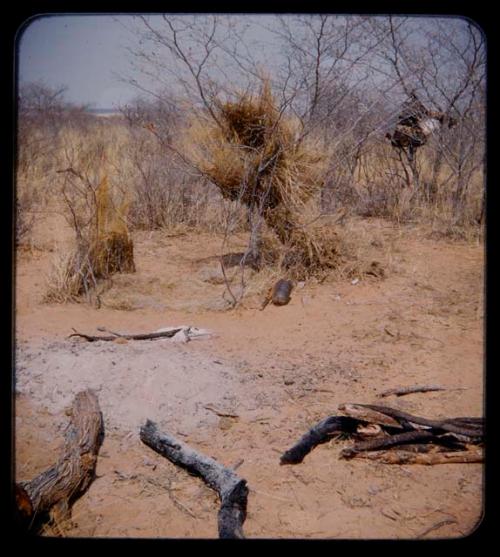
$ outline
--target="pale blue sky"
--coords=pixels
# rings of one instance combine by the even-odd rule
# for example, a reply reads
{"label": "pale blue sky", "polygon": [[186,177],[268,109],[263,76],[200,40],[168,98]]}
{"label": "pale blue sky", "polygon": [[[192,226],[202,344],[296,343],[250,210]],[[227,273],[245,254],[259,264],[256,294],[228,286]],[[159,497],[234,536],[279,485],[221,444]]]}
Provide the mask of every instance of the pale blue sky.
{"label": "pale blue sky", "polygon": [[[80,104],[88,104],[96,108],[114,108],[129,102],[142,91],[120,80],[118,76],[134,77],[146,90],[164,86],[172,87],[174,80],[164,66],[149,78],[144,71],[135,73],[132,66],[133,56],[125,49],[128,45],[135,52],[142,50],[137,45],[138,36],[124,27],[131,25],[133,18],[128,15],[72,15],[42,16],[31,20],[20,35],[18,43],[18,75],[21,82],[42,82],[51,87],[67,86],[66,100]],[[237,23],[236,40],[242,45],[246,40],[253,54],[267,67],[282,54],[265,27],[276,28],[278,23],[273,16],[236,16]],[[226,70],[226,78],[232,85],[236,79],[237,68],[221,64],[220,71]],[[466,24],[459,20],[447,19],[446,24],[454,26],[459,34]],[[139,57],[137,67],[144,70],[144,60]],[[163,50],[160,56],[165,57],[168,65],[169,52]],[[240,41],[240,34],[245,33],[245,41]],[[360,64],[359,71],[364,71]]]}
{"label": "pale blue sky", "polygon": [[22,33],[18,45],[19,78],[21,82],[41,81],[51,86],[68,85],[66,96],[69,101],[90,104],[98,108],[107,108],[128,101],[138,93],[133,87],[119,82],[112,72],[125,73],[128,69],[128,62],[124,52],[124,47],[129,40],[128,33],[116,20],[117,16],[102,16],[43,16],[32,20]]}
{"label": "pale blue sky", "polygon": [[[138,89],[121,81],[116,75],[130,76],[132,71],[131,58],[125,47],[135,45],[137,38],[124,27],[132,25],[133,17],[126,15],[77,15],[41,16],[30,21],[18,39],[18,77],[21,82],[42,82],[51,87],[67,85],[66,98],[71,102],[89,104],[96,108],[112,108],[128,102],[142,92]],[[264,30],[254,28],[251,34],[258,41]],[[132,74],[139,82],[147,87],[144,75]],[[267,16],[261,16],[261,21],[267,20]]]}

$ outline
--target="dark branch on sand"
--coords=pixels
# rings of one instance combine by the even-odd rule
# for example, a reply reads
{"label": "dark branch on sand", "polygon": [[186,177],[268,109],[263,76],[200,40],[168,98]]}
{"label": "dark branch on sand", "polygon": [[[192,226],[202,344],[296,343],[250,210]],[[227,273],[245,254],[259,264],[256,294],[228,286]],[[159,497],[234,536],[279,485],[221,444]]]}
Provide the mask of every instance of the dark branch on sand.
{"label": "dark branch on sand", "polygon": [[236,475],[233,470],[225,467],[213,459],[197,452],[187,445],[169,434],[159,431],[155,423],[149,420],[141,427],[140,438],[148,446],[175,464],[202,478],[204,482],[218,493],[221,501],[221,505],[218,515],[219,538],[245,538],[241,527],[246,518],[246,514],[248,490],[245,480]]}

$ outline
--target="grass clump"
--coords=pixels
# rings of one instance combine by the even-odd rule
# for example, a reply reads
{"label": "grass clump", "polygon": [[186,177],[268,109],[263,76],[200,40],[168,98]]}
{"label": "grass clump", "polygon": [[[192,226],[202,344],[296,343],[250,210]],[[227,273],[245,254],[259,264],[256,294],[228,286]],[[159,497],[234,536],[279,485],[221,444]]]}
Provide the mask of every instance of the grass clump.
{"label": "grass clump", "polygon": [[[299,123],[278,110],[268,82],[265,82],[258,94],[243,93],[234,101],[216,101],[214,108],[216,118],[200,117],[192,121],[180,147],[192,164],[218,188],[224,198],[239,202],[252,212],[260,215],[279,243],[273,249],[269,246],[259,254],[261,260],[280,258],[282,267],[301,278],[321,273],[335,265],[339,248],[335,234],[325,232],[325,227],[307,226],[304,216],[317,201],[317,196],[323,186],[328,164],[327,152],[321,142],[301,136]],[[270,254],[276,248],[278,253]]]}
{"label": "grass clump", "polygon": [[133,242],[129,235],[126,220],[128,204],[124,202],[117,207],[113,204],[107,175],[104,175],[97,188],[86,193],[86,204],[80,204],[80,208],[85,205],[88,214],[86,222],[81,215],[77,218],[76,198],[65,197],[73,218],[72,222],[76,235],[76,249],[68,255],[58,258],[53,267],[45,297],[46,302],[58,302],[77,301],[85,293],[88,302],[93,298],[98,300],[98,286],[115,273],[135,272]]}

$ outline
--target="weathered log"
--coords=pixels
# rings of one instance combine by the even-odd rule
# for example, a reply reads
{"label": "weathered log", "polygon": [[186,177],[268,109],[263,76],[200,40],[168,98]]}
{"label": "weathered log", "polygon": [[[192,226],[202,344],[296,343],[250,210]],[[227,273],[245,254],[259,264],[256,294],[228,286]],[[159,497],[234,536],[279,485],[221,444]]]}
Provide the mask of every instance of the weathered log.
{"label": "weathered log", "polygon": [[482,448],[474,446],[468,450],[459,451],[419,452],[395,449],[391,450],[378,450],[371,452],[358,452],[352,455],[353,457],[374,460],[387,464],[398,464],[402,465],[409,464],[416,464],[429,465],[453,463],[479,463],[484,461],[484,454]]}
{"label": "weathered log", "polygon": [[241,478],[230,469],[225,467],[213,459],[197,452],[186,444],[167,433],[160,432],[154,422],[147,420],[146,424],[141,427],[140,438],[148,446],[175,464],[187,469],[191,473],[200,476],[209,486],[217,492],[221,501],[221,505],[218,515],[218,530],[220,538],[244,538],[242,526],[246,516],[248,489],[246,480]]}
{"label": "weathered log", "polygon": [[48,513],[57,527],[64,520],[70,518],[70,505],[85,492],[95,476],[95,469],[98,451],[102,442],[103,434],[103,420],[96,394],[91,389],[77,393],[71,408],[71,419],[65,431],[65,441],[61,455],[56,463],[30,481],[20,483],[16,485],[16,501],[18,512],[27,528],[36,528],[45,520]]}
{"label": "weathered log", "polygon": [[280,459],[280,464],[297,464],[303,461],[304,457],[316,446],[329,440],[333,435],[344,432],[351,433],[355,432],[359,421],[353,418],[342,416],[331,416],[324,419],[311,428],[295,445],[283,453]]}

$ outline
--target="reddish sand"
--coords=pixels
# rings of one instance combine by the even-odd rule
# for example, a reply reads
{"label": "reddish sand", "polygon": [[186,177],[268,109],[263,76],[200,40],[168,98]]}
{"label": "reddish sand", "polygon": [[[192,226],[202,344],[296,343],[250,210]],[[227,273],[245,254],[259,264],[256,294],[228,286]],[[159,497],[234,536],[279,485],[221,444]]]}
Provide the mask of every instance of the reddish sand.
{"label": "reddish sand", "polygon": [[[236,310],[224,310],[228,296],[217,277],[217,257],[221,249],[221,238],[205,235],[168,235],[162,232],[134,234],[137,273],[114,277],[112,288],[102,294],[100,310],[85,304],[43,304],[42,298],[55,244],[49,233],[32,252],[18,252],[16,324],[16,468],[18,481],[29,479],[53,462],[68,418],[63,411],[80,388],[93,387],[99,396],[107,432],[99,455],[96,480],[73,507],[73,523],[64,525],[67,537],[217,537],[218,496],[201,481],[154,453],[139,440],[138,429],[147,417],[157,421],[162,428],[229,467],[240,463],[236,473],[247,479],[250,491],[244,533],[249,538],[375,538],[458,537],[470,533],[482,518],[482,464],[390,465],[367,461],[339,459],[339,451],[352,441],[332,441],[317,447],[297,466],[279,466],[279,458],[307,429],[346,402],[381,403],[426,417],[480,416],[483,412],[483,245],[431,240],[417,229],[397,229],[381,221],[357,221],[352,225],[367,245],[362,257],[380,262],[386,278],[366,276],[330,279],[296,288],[288,306],[260,308],[262,293],[250,294]],[[125,332],[148,332],[175,324],[208,328],[216,335],[180,345],[166,340],[92,344],[67,338],[73,329],[95,335],[97,326]],[[380,399],[377,395],[391,387],[437,384],[446,390]],[[245,243],[237,242],[225,252],[241,250]],[[233,418],[216,415],[215,410],[237,415]],[[248,277],[251,284],[261,286],[258,276]],[[234,268],[236,290],[240,269]]]}

